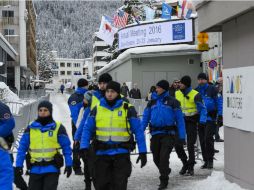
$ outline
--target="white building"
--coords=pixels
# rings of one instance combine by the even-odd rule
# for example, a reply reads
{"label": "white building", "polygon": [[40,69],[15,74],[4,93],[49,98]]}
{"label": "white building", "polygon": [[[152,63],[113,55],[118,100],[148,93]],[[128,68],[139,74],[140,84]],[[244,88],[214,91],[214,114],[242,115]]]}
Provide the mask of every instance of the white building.
{"label": "white building", "polygon": [[61,58],[55,58],[55,63],[52,64],[53,73],[54,75],[53,79],[53,83],[58,84],[70,84],[70,83],[75,86],[76,82],[78,79],[83,77],[86,78],[86,74],[88,73],[84,73],[85,61],[85,59],[79,59]]}
{"label": "white building", "polygon": [[94,72],[105,66],[108,62],[104,60],[103,61],[103,57],[110,56],[110,53],[109,53],[105,51],[104,50],[110,47],[104,42],[104,41],[97,37],[97,32],[96,32],[93,37],[93,70]]}

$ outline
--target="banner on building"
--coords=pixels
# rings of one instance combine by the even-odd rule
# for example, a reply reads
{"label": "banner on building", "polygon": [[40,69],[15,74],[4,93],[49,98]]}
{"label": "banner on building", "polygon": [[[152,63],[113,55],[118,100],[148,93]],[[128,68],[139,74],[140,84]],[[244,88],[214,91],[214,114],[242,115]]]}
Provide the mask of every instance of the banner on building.
{"label": "banner on building", "polygon": [[254,80],[254,66],[249,67],[245,67],[226,69],[223,70],[223,117],[224,115],[223,121],[225,126],[235,128],[246,131],[254,132],[254,125],[253,127],[254,119],[253,115],[254,99],[253,95],[254,91],[254,85],[249,85],[249,82]]}
{"label": "banner on building", "polygon": [[119,30],[118,35],[119,33],[119,50],[133,47],[153,45],[167,44],[188,43],[193,42],[193,20],[176,20],[172,21],[168,21],[156,23],[148,24],[142,24],[137,26],[133,26],[129,27]]}

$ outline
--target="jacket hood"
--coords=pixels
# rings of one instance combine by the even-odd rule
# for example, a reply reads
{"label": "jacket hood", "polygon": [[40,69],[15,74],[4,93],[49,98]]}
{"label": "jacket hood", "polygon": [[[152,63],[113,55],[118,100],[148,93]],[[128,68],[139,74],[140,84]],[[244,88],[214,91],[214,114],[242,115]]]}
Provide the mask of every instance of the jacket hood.
{"label": "jacket hood", "polygon": [[52,130],[56,128],[56,124],[55,121],[48,124],[44,126],[40,123],[36,121],[32,122],[29,126],[29,128],[34,129],[39,129],[43,132],[50,130]]}
{"label": "jacket hood", "polygon": [[80,88],[77,88],[75,92],[78,94],[80,94],[84,95],[88,90],[84,88],[78,87]]}

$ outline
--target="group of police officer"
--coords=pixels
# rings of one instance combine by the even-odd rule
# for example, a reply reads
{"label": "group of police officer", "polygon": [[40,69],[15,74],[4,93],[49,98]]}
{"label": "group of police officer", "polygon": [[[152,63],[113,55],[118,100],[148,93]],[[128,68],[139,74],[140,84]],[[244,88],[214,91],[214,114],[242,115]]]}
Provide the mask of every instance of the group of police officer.
{"label": "group of police officer", "polygon": [[[137,142],[139,153],[136,163],[141,162],[141,168],[147,164],[147,153],[145,137],[145,129],[149,128],[151,136],[151,151],[153,155],[153,160],[159,171],[160,178],[159,190],[166,189],[168,185],[169,175],[171,171],[169,164],[170,153],[174,147],[183,164],[180,174],[194,175],[195,155],[195,145],[198,134],[199,136],[204,164],[202,169],[212,169],[214,153],[214,132],[216,127],[217,119],[221,118],[222,108],[217,90],[213,85],[209,85],[206,73],[200,73],[197,78],[199,84],[195,91],[191,86],[191,78],[187,76],[182,77],[179,84],[179,88],[175,92],[175,98],[169,94],[169,83],[165,80],[159,81],[156,85],[156,91],[152,95],[144,111],[141,121],[135,109],[124,96],[120,94],[121,85],[117,82],[112,81],[112,77],[107,73],[100,75],[98,82],[98,89],[88,91],[88,82],[84,79],[79,79],[77,89],[68,100],[72,121],[73,150],[64,126],[59,121],[55,121],[52,116],[53,106],[49,101],[41,101],[38,107],[38,118],[27,127],[20,141],[14,171],[14,176],[17,187],[24,189],[38,190],[57,189],[60,171],[65,162],[64,172],[69,177],[73,169],[76,175],[83,175],[80,159],[84,161],[85,190],[91,189],[92,181],[96,190],[126,190],[132,167],[129,153],[134,150]],[[1,156],[0,169],[0,189],[12,189],[13,175],[12,165],[8,151],[10,147],[6,147],[1,143],[0,152]],[[8,107],[0,102],[1,109],[0,114],[0,142],[6,142],[12,133],[15,123]],[[22,181],[23,167],[24,160],[28,161],[27,166],[30,175],[28,187]],[[186,136],[187,141],[188,158],[185,152]],[[73,153],[73,161],[71,156]]]}

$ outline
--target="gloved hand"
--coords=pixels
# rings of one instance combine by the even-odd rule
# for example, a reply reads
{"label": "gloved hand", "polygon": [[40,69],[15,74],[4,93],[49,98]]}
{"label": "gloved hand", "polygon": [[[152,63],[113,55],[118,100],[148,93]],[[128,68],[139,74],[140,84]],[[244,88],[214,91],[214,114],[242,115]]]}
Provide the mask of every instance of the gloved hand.
{"label": "gloved hand", "polygon": [[87,149],[80,149],[80,156],[84,159],[88,159],[89,154],[89,150]]}
{"label": "gloved hand", "polygon": [[15,176],[22,176],[23,174],[23,168],[21,167],[16,167],[15,166],[14,171]]}
{"label": "gloved hand", "polygon": [[66,166],[65,171],[64,169],[64,174],[67,174],[67,178],[69,178],[72,172],[72,167],[70,166]]}
{"label": "gloved hand", "polygon": [[141,168],[142,168],[146,165],[147,161],[147,157],[146,153],[139,153],[139,155],[137,159],[136,163],[139,163],[140,159],[141,161]]}
{"label": "gloved hand", "polygon": [[217,126],[221,127],[222,125],[223,127],[223,116],[219,115],[221,116],[218,116],[217,121]]}

